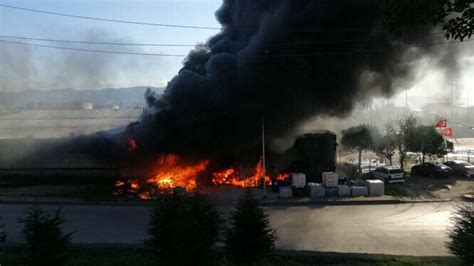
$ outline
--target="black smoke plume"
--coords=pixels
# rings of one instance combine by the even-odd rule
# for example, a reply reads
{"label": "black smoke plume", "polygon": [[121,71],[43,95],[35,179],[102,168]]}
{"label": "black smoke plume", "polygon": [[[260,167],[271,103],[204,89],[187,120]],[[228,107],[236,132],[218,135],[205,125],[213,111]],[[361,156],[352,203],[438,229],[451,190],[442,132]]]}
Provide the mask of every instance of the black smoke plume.
{"label": "black smoke plume", "polygon": [[178,74],[170,81],[163,95],[146,94],[146,101],[150,107],[139,123],[130,125],[122,142],[128,135],[133,136],[142,152],[157,153],[175,153],[183,155],[206,157],[223,157],[235,154],[257,146],[260,142],[262,120],[264,120],[268,140],[284,136],[310,118],[317,116],[343,116],[349,114],[357,101],[371,97],[392,95],[396,87],[409,82],[412,77],[413,60],[418,56],[433,54],[438,48],[414,48],[409,46],[429,42],[434,36],[429,28],[405,33],[402,38],[395,38],[382,30],[382,1],[364,0],[297,0],[225,0],[215,16],[224,29],[207,41],[207,48],[199,47],[190,52]]}

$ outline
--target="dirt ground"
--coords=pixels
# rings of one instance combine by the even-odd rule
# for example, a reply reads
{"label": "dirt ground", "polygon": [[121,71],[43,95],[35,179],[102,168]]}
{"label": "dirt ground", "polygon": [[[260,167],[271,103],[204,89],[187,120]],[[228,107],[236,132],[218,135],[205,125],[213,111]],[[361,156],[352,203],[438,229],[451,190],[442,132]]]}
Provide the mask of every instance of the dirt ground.
{"label": "dirt ground", "polygon": [[463,194],[474,193],[474,178],[468,178],[453,176],[446,178],[433,178],[417,176],[409,176],[404,184],[386,184],[386,194],[396,196],[423,199],[446,199],[455,200],[461,198]]}

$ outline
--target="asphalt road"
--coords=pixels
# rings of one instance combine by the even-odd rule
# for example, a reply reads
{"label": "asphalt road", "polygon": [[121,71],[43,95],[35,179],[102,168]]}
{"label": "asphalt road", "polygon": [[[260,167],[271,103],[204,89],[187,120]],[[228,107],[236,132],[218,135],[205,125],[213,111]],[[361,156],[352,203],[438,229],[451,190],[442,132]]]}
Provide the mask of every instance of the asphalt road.
{"label": "asphalt road", "polygon": [[[449,254],[444,244],[447,240],[446,230],[450,222],[449,218],[454,210],[453,203],[419,203],[417,204],[329,206],[289,207],[272,207],[268,208],[271,219],[272,226],[277,229],[279,240],[277,246],[284,249],[342,252],[394,254],[401,255],[440,256]],[[77,243],[124,244],[140,243],[145,238],[148,219],[148,207],[126,206],[73,206],[69,205],[62,208],[68,221],[65,225],[65,231],[75,231],[73,241]],[[26,205],[0,205],[0,214],[3,218],[4,229],[8,234],[8,243],[15,244],[21,241],[20,237],[21,225],[17,222],[19,218],[24,216]],[[56,206],[43,206],[49,210],[53,210]]]}

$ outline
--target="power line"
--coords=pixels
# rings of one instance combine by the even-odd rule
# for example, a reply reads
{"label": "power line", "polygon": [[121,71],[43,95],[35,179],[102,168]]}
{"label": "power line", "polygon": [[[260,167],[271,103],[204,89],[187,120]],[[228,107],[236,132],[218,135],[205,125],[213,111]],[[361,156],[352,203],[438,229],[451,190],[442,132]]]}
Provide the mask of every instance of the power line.
{"label": "power line", "polygon": [[[74,48],[55,46],[36,44],[26,43],[14,41],[0,40],[0,42],[13,44],[18,45],[39,47],[57,49],[77,51],[116,54],[134,55],[151,56],[176,57],[185,57],[188,55],[180,54],[173,54],[151,53],[125,52],[105,50],[88,49]],[[364,50],[344,51],[332,52],[310,53],[288,54],[272,54],[249,56],[251,58],[260,58],[283,57],[298,57],[311,56],[332,55],[355,54],[369,53],[378,52],[384,51],[389,49],[393,49],[393,47],[386,47],[382,48]],[[464,43],[474,41],[474,39],[468,39],[470,40],[431,43],[419,45],[399,45],[399,47],[408,48],[428,47],[445,45],[457,43]]]}
{"label": "power line", "polygon": [[[161,43],[137,43],[115,42],[103,42],[91,41],[69,40],[60,39],[42,38],[36,38],[20,36],[4,35],[0,35],[0,38],[8,38],[25,40],[40,41],[54,42],[69,43],[86,44],[103,45],[131,46],[141,46],[164,47],[197,47],[195,46],[204,47],[209,47],[205,44],[175,44],[167,43],[169,44]],[[386,39],[375,39],[368,38],[364,39],[354,39],[321,41],[307,42],[303,42],[271,43],[263,44],[266,46],[282,46],[305,45],[330,44],[333,43],[349,43],[360,42],[381,41],[388,40]],[[440,35],[445,33],[441,32]]]}
{"label": "power line", "polygon": [[7,38],[27,40],[40,41],[56,42],[67,43],[89,44],[104,45],[109,45],[132,46],[147,46],[170,47],[189,47],[202,46],[206,46],[208,45],[202,44],[174,44],[152,43],[135,43],[113,42],[103,42],[89,41],[69,40],[59,39],[39,38],[35,38],[19,36],[4,35],[0,35],[1,38]]}
{"label": "power line", "polygon": [[215,30],[219,30],[222,28],[218,27],[197,26],[187,25],[169,24],[134,21],[123,20],[103,18],[86,16],[70,14],[56,12],[41,10],[27,8],[15,6],[0,4],[0,7],[26,11],[53,15],[67,17],[92,20],[111,22],[142,25],[149,26],[169,27],[178,28],[196,29]]}
{"label": "power line", "polygon": [[[141,25],[148,26],[170,27],[175,28],[195,29],[210,30],[222,30],[226,28],[221,27],[199,26],[176,24],[157,23],[137,21],[103,18],[63,13],[43,10],[34,9],[22,7],[3,4],[0,4],[0,8],[1,7],[19,10],[46,14],[67,17],[82,19],[101,21],[110,22]],[[378,31],[371,28],[359,28],[357,29],[283,29],[278,31],[291,32],[376,32]],[[257,29],[255,28],[243,28],[231,27],[231,29],[246,31],[252,31]],[[405,27],[402,29],[422,29],[426,27],[422,27],[417,26],[415,27]],[[378,32],[385,32],[379,30]]]}
{"label": "power line", "polygon": [[104,53],[113,54],[135,55],[150,56],[172,57],[184,57],[188,55],[180,54],[169,54],[153,53],[149,53],[127,52],[113,51],[107,50],[85,49],[78,48],[74,48],[55,46],[36,44],[26,43],[14,41],[0,40],[0,42],[13,44],[17,45],[30,46],[48,48],[57,49],[68,50],[86,52]]}

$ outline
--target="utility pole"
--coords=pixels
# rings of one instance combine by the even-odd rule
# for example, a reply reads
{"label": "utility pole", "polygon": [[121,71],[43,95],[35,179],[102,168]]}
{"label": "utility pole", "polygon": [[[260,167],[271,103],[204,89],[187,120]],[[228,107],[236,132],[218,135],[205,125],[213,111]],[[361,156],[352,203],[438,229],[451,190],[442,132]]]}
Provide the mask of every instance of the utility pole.
{"label": "utility pole", "polygon": [[264,120],[264,116],[262,116],[262,161],[263,185],[263,197],[266,198],[266,184],[265,179],[266,173],[265,173],[266,168],[265,153],[265,135]]}
{"label": "utility pole", "polygon": [[405,90],[405,107],[408,108],[408,90]]}
{"label": "utility pole", "polygon": [[456,81],[453,79],[451,79],[451,85],[450,83],[451,91],[451,121],[452,121],[456,120],[454,118],[454,88],[456,85]]}

